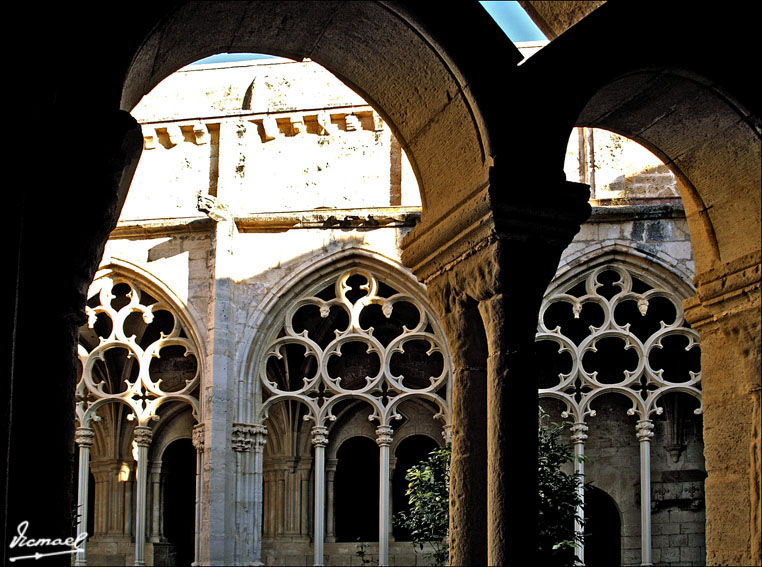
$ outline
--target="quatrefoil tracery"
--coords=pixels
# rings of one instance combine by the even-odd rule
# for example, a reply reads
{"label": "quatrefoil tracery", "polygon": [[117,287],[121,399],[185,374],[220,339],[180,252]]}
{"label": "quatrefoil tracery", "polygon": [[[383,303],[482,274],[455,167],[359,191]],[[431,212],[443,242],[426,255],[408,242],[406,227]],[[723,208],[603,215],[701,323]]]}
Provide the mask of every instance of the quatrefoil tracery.
{"label": "quatrefoil tracery", "polygon": [[[79,351],[82,368],[82,374],[76,389],[76,414],[81,427],[88,427],[90,421],[99,419],[96,414],[99,407],[113,402],[126,404],[132,411],[128,418],[135,420],[139,426],[157,418],[157,410],[165,403],[176,401],[188,403],[192,409],[194,418],[198,419],[198,401],[194,394],[200,382],[200,368],[198,351],[194,342],[187,337],[178,315],[169,304],[145,294],[136,282],[121,276],[99,278],[91,287],[91,304],[86,307],[88,322],[82,330]],[[162,358],[162,351],[175,358],[179,357],[172,350],[182,350],[182,357],[193,360],[193,374],[183,385],[167,390],[162,387],[163,378],[153,376],[152,362]],[[172,318],[171,328],[148,334],[148,326],[156,322],[157,313],[165,313]],[[110,376],[109,359],[117,351],[127,351],[121,365],[110,365],[120,376]],[[128,323],[129,317],[138,314],[146,327],[139,338],[133,325]],[[106,332],[96,328],[105,318],[110,324],[110,330]],[[113,291],[120,287],[128,290],[118,295]]]}
{"label": "quatrefoil tracery", "polygon": [[[260,381],[266,397],[260,413],[264,420],[270,406],[285,400],[298,400],[310,409],[305,419],[313,419],[318,426],[335,419],[332,411],[336,404],[348,399],[363,400],[373,409],[370,418],[385,426],[393,419],[401,419],[397,409],[402,402],[413,397],[424,398],[434,402],[445,419],[448,413],[447,404],[441,393],[446,387],[450,372],[444,343],[425,307],[413,296],[387,288],[385,295],[381,290],[381,284],[375,275],[364,269],[352,269],[339,276],[333,284],[333,297],[328,298],[325,288],[296,300],[286,309],[280,336],[272,341],[259,368]],[[311,334],[303,323],[298,320],[298,313],[306,306],[316,307],[322,319],[327,319],[334,308],[346,314],[348,321],[346,327],[329,329],[334,337],[321,347],[320,340]],[[394,357],[410,355],[414,351],[427,357],[441,357],[441,370],[423,381],[416,382],[408,376],[393,370]],[[268,364],[279,360],[286,375],[292,366],[295,349],[290,344],[301,348],[307,361],[301,368],[304,375],[298,380],[282,379],[280,383],[268,373]],[[385,336],[383,340],[376,336],[373,324],[367,322],[371,306],[379,306],[384,320],[377,323],[394,329],[395,336]],[[349,379],[338,370],[347,356],[360,360],[352,370],[356,375]],[[406,312],[408,319],[418,319],[410,328],[403,322],[394,320],[395,308]],[[369,375],[362,376],[368,369],[372,369]],[[361,323],[364,316],[366,320],[366,327]]]}
{"label": "quatrefoil tracery", "polygon": [[[667,393],[680,392],[689,394],[701,400],[700,372],[688,370],[686,379],[678,381],[667,379],[664,368],[653,368],[652,356],[655,351],[665,349],[664,341],[670,337],[683,337],[688,344],[683,349],[688,353],[698,346],[698,334],[684,325],[681,301],[667,290],[641,280],[622,266],[601,266],[572,280],[558,292],[544,301],[540,313],[537,341],[550,341],[558,346],[557,354],[569,353],[572,367],[566,372],[558,372],[557,380],[552,386],[540,389],[540,396],[558,399],[566,405],[566,414],[581,422],[586,416],[596,414],[590,405],[599,396],[610,393],[625,395],[633,404],[628,413],[647,419],[653,414],[663,412],[657,402]],[[593,357],[585,355],[598,353],[599,347],[617,338],[625,351],[634,353],[637,359],[636,367],[622,370],[617,376],[604,378],[590,363]],[[573,340],[574,325],[580,326],[585,323],[573,321],[581,318],[586,305],[593,305],[600,310],[595,324],[589,324],[585,338]],[[572,319],[561,317],[561,321],[553,321],[553,314],[570,312]],[[642,319],[623,320],[621,314]],[[642,337],[649,322],[651,329]],[[563,305],[569,305],[569,311],[563,311]]]}

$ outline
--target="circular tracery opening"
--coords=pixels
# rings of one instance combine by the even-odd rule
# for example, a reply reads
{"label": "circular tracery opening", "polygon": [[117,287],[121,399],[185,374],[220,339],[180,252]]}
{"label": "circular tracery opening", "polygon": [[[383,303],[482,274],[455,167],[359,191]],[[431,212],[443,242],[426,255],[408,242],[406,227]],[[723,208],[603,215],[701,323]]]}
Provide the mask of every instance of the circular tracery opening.
{"label": "circular tracery opening", "polygon": [[700,352],[697,333],[684,322],[681,301],[667,286],[640,273],[635,267],[611,263],[593,267],[556,288],[542,305],[537,343],[540,396],[562,399],[576,419],[584,420],[590,400],[610,391],[628,397],[633,403],[632,410],[645,420],[658,410],[660,397],[678,386],[700,400]]}
{"label": "circular tracery opening", "polygon": [[352,268],[322,283],[294,300],[284,310],[284,318],[263,359],[260,376],[266,407],[272,407],[282,395],[296,395],[310,407],[317,424],[334,414],[332,409],[346,396],[363,395],[374,407],[374,418],[385,424],[396,418],[395,407],[407,397],[423,396],[441,407],[444,416],[448,411],[446,400],[450,369],[443,336],[424,304],[413,295],[398,291],[401,287],[385,282],[367,269]]}

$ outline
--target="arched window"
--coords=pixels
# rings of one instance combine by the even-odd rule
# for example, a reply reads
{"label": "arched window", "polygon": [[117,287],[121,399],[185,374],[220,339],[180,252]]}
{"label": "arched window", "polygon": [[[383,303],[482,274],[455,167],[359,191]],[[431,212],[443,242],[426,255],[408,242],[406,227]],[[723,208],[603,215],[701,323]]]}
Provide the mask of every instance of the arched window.
{"label": "arched window", "polygon": [[[126,537],[136,533],[135,562],[143,562],[145,558],[145,538],[148,531],[149,453],[155,431],[162,418],[185,406],[197,422],[199,415],[199,395],[202,357],[199,350],[199,343],[190,323],[167,290],[140,277],[109,267],[101,270],[89,290],[86,311],[88,320],[79,331],[79,352],[82,369],[75,396],[75,410],[78,423],[76,441],[79,446],[78,504],[82,510],[88,507],[91,498],[95,500],[94,526],[80,517],[77,533],[114,534]],[[96,538],[90,538],[91,561],[105,561],[109,553],[106,545],[102,550]],[[86,482],[92,455],[96,489],[94,495]],[[190,551],[183,551],[192,562],[194,528],[190,527]],[[195,482],[195,464],[188,467],[191,480]],[[119,502],[124,509],[114,513],[112,502]],[[83,562],[86,552],[84,548],[76,558]],[[155,494],[151,496],[155,508],[158,504]],[[158,532],[153,520],[152,531]],[[190,503],[196,500],[191,492]]]}
{"label": "arched window", "polygon": [[[692,404],[672,401],[687,397],[693,400],[694,413],[701,413],[700,352],[697,333],[684,321],[682,303],[685,284],[653,262],[617,253],[599,256],[580,268],[570,270],[550,287],[541,309],[536,342],[540,401],[551,399],[563,406],[561,416],[572,421],[570,438],[577,456],[585,455],[589,432],[591,450],[598,451],[598,461],[592,457],[589,466],[581,460],[575,463],[576,472],[584,476],[586,467],[601,471],[606,461],[606,476],[621,474],[634,475],[629,486],[639,485],[640,501],[629,506],[625,519],[634,534],[639,521],[642,557],[651,557],[651,515],[657,488],[666,485],[666,491],[693,487],[692,480],[700,471],[679,478],[668,470],[661,451],[653,458],[659,459],[660,477],[652,481],[651,440],[668,438],[668,451],[675,455],[679,451],[680,411]],[[633,438],[617,441],[613,432],[601,429],[614,424],[614,420],[634,433]],[[591,530],[607,530],[608,524],[593,520],[585,529],[594,543],[604,536]],[[603,456],[616,442],[631,448],[612,459]],[[703,469],[702,459],[691,463],[690,468]],[[629,501],[632,495],[619,492],[616,496]],[[590,504],[595,511],[601,502],[593,500]],[[626,424],[627,416],[635,417],[632,424]],[[664,413],[668,421],[654,419]],[[586,545],[577,554],[586,555]]]}
{"label": "arched window", "polygon": [[[259,364],[258,376],[262,394],[259,420],[281,433],[288,428],[293,442],[275,441],[265,457],[265,504],[288,501],[290,509],[305,510],[305,505],[287,494],[272,494],[300,481],[277,483],[269,470],[285,457],[295,456],[302,463],[308,455],[300,441],[307,432],[299,425],[306,420],[312,423],[314,498],[313,534],[315,563],[322,563],[322,546],[327,536],[342,541],[379,541],[379,560],[387,561],[391,522],[390,449],[396,429],[405,425],[406,404],[420,402],[430,409],[427,417],[440,417],[446,429],[449,424],[450,361],[443,334],[420,292],[386,267],[380,274],[370,266],[348,264],[345,269],[323,277],[284,305]],[[355,427],[336,455],[336,462],[329,462],[327,496],[325,450],[333,441],[334,422],[342,425],[342,438]],[[367,495],[376,493],[373,504],[360,505]],[[277,519],[277,514],[265,509],[265,517]],[[388,503],[379,509],[378,500]],[[265,533],[278,533],[270,528]]]}

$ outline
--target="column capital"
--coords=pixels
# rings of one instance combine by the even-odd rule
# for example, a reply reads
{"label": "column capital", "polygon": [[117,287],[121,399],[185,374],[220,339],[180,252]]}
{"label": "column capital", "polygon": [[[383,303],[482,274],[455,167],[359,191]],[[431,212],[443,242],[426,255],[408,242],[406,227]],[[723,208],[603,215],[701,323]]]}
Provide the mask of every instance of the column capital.
{"label": "column capital", "polygon": [[653,421],[649,419],[644,419],[638,421],[635,427],[636,431],[636,436],[640,442],[650,441],[650,440],[654,435],[653,431],[654,427]]}
{"label": "column capital", "polygon": [[387,425],[381,425],[376,428],[376,432],[377,436],[376,440],[377,444],[381,447],[390,446],[393,441],[393,430],[391,426]]}
{"label": "column capital", "polygon": [[205,423],[200,423],[193,426],[192,435],[192,443],[195,449],[199,452],[203,452],[205,447]]}
{"label": "column capital", "polygon": [[266,426],[259,424],[233,423],[231,437],[231,443],[234,450],[238,452],[250,451],[254,450],[259,452],[263,451],[266,440],[267,430]]}
{"label": "column capital", "polygon": [[81,447],[93,447],[95,434],[94,430],[88,427],[78,427],[75,432],[75,443]]}
{"label": "column capital", "polygon": [[584,444],[588,437],[587,432],[589,427],[583,422],[575,422],[571,427],[571,439],[572,443],[577,444],[577,443]]}
{"label": "column capital", "polygon": [[446,444],[450,444],[452,441],[452,426],[453,425],[449,424],[444,426],[443,425],[442,436]]}
{"label": "column capital", "polygon": [[[535,258],[545,250],[552,256],[560,256],[591,212],[588,185],[570,182],[538,183],[539,187],[507,187],[521,182],[505,181],[493,172],[497,168],[492,168],[489,182],[466,201],[459,203],[439,219],[427,218],[425,210],[420,224],[411,231],[402,243],[402,260],[426,284],[439,273],[449,271],[456,265],[479,253],[482,249],[497,244],[532,248]],[[552,270],[556,269],[558,257],[552,263]]]}
{"label": "column capital", "polygon": [[312,435],[312,441],[313,445],[323,447],[327,446],[329,440],[328,437],[328,428],[324,426],[314,426],[311,431]]}
{"label": "column capital", "polygon": [[693,326],[703,326],[713,323],[719,318],[738,312],[754,310],[758,315],[760,291],[760,286],[762,279],[762,252],[756,251],[697,274],[694,280],[697,292],[696,296],[685,301],[684,305],[686,318]]}
{"label": "column capital", "polygon": [[151,445],[153,433],[151,428],[149,426],[139,425],[134,428],[134,437],[136,444],[140,447],[148,447]]}

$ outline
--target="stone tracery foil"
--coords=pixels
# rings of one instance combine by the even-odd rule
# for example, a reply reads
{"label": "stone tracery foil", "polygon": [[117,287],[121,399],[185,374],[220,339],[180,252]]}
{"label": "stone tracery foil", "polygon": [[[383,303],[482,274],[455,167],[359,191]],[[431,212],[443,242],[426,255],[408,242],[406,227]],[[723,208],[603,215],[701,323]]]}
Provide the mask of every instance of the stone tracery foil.
{"label": "stone tracery foil", "polygon": [[[97,279],[91,287],[89,296],[98,298],[98,305],[85,307],[88,318],[87,328],[93,330],[99,315],[105,315],[111,323],[111,329],[107,336],[98,336],[99,343],[88,351],[80,340],[79,351],[83,369],[76,390],[76,416],[81,426],[88,427],[91,420],[97,420],[97,409],[108,403],[124,403],[133,411],[127,418],[136,421],[136,425],[143,425],[157,418],[157,411],[161,405],[175,401],[184,402],[191,406],[194,419],[198,421],[199,404],[194,392],[199,386],[201,369],[199,353],[194,341],[189,339],[177,311],[168,303],[159,298],[154,302],[144,301],[142,287],[132,280],[120,274]],[[150,367],[153,360],[160,358],[163,349],[174,346],[184,348],[184,357],[195,357],[195,373],[181,388],[171,391],[162,388],[162,377],[152,378]],[[114,385],[95,378],[95,366],[98,361],[104,362],[108,352],[115,349],[127,350],[127,360],[133,360],[138,367],[138,372],[134,382],[126,378],[124,391],[112,391]],[[173,325],[169,334],[161,331],[158,338],[142,348],[135,336],[125,329],[125,322],[131,314],[138,314],[146,325],[150,325],[159,311],[167,311],[173,317]],[[126,285],[130,289],[124,296],[128,302],[117,309],[112,302],[117,296],[113,290],[120,285]]]}
{"label": "stone tracery foil", "polygon": [[[259,366],[258,373],[263,390],[264,398],[260,411],[260,420],[266,419],[269,408],[282,401],[293,400],[303,403],[308,411],[304,418],[313,420],[316,426],[323,426],[337,418],[332,411],[338,403],[350,399],[366,401],[372,409],[369,420],[377,421],[379,426],[390,425],[392,420],[402,418],[396,409],[406,400],[414,398],[425,399],[433,402],[439,411],[434,417],[442,419],[445,425],[450,423],[448,401],[442,395],[447,389],[451,373],[445,342],[432,316],[421,302],[410,294],[398,291],[386,298],[379,293],[380,281],[372,272],[363,268],[353,268],[341,273],[333,284],[335,297],[326,300],[318,296],[322,289],[303,296],[287,307],[279,336],[272,340]],[[395,354],[406,354],[406,345],[418,340],[428,344],[427,357],[438,353],[443,358],[442,370],[438,375],[429,377],[427,384],[411,385],[406,383],[404,376],[395,374],[392,368],[392,360]],[[317,362],[313,375],[303,377],[303,385],[290,391],[270,378],[266,369],[270,359],[283,360],[286,356],[285,345],[298,345],[305,349],[304,357],[313,357]],[[342,383],[342,377],[332,375],[329,366],[332,360],[345,354],[346,344],[358,343],[364,346],[367,355],[379,361],[379,370],[372,376],[367,376],[357,389]],[[418,313],[418,322],[411,329],[402,324],[402,331],[385,345],[374,333],[374,327],[363,328],[360,319],[363,310],[370,306],[379,305],[385,319],[390,319],[396,306],[403,303],[411,304]],[[345,329],[333,328],[334,337],[323,349],[307,329],[297,332],[294,325],[297,312],[304,306],[316,306],[322,319],[326,319],[334,307],[342,310],[350,319]],[[348,281],[357,275],[366,282],[356,287]],[[365,294],[354,301],[350,296],[353,291]]]}
{"label": "stone tracery foil", "polygon": [[[537,342],[550,341],[558,344],[558,354],[567,353],[571,356],[571,370],[558,374],[558,382],[550,387],[539,389],[539,397],[559,399],[567,406],[563,417],[573,417],[575,422],[583,422],[587,416],[595,416],[593,402],[598,396],[614,393],[623,395],[633,403],[627,414],[637,415],[639,419],[648,419],[654,414],[663,413],[658,401],[667,393],[680,392],[693,396],[701,402],[700,371],[688,371],[688,379],[681,381],[670,381],[664,374],[664,368],[654,368],[650,359],[654,352],[665,348],[664,340],[669,337],[681,336],[688,342],[683,349],[687,352],[699,348],[698,332],[685,325],[681,300],[671,292],[618,264],[600,266],[575,277],[543,301],[538,324]],[[614,338],[623,342],[625,350],[636,353],[637,363],[634,369],[624,369],[622,379],[610,383],[602,381],[597,370],[586,367],[584,359],[587,354],[597,352],[601,339]],[[574,319],[580,319],[583,307],[592,303],[602,310],[603,319],[600,325],[589,325],[587,335],[578,344],[564,332],[560,324],[550,329],[546,324],[546,315],[552,306],[561,303],[570,306]],[[644,340],[632,331],[633,321],[621,323],[616,318],[618,308],[626,302],[634,302],[641,317],[651,316],[650,309],[657,298],[664,298],[675,311],[674,321],[658,320],[659,328]],[[618,280],[607,284],[598,280],[605,271],[618,275]],[[606,285],[618,287],[618,291],[608,298],[599,291]],[[640,291],[632,289],[637,283]],[[584,294],[579,288],[584,284]]]}

